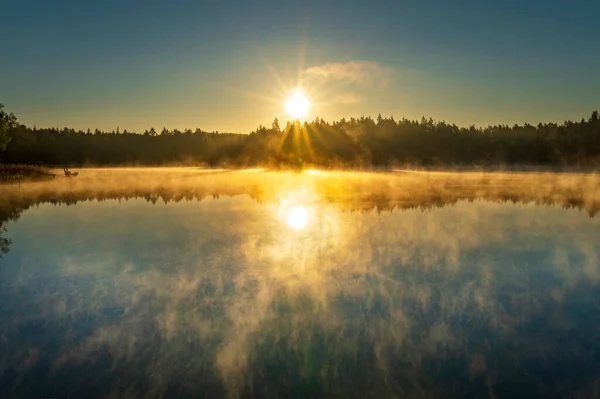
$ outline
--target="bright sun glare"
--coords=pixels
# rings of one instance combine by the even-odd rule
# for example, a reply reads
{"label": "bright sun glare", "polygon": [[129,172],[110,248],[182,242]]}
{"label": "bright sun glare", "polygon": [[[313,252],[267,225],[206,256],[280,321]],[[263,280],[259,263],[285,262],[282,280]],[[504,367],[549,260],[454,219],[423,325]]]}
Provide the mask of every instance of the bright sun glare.
{"label": "bright sun glare", "polygon": [[292,206],[288,211],[287,218],[287,222],[289,226],[297,230],[300,230],[307,226],[308,220],[308,212],[305,206]]}
{"label": "bright sun glare", "polygon": [[292,117],[297,119],[304,117],[307,113],[310,107],[310,103],[304,94],[298,88],[288,99],[286,103],[286,110]]}

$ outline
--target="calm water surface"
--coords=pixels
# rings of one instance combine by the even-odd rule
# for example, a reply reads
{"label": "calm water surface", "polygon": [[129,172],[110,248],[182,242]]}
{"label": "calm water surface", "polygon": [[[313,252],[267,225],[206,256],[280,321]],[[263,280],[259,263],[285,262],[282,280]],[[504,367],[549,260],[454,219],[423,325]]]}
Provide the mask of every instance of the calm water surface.
{"label": "calm water surface", "polygon": [[591,397],[600,391],[600,219],[594,216],[599,203],[600,181],[597,176],[474,175],[246,172],[139,172],[91,171],[77,179],[0,186],[1,240],[4,254],[0,260],[0,398],[259,397]]}

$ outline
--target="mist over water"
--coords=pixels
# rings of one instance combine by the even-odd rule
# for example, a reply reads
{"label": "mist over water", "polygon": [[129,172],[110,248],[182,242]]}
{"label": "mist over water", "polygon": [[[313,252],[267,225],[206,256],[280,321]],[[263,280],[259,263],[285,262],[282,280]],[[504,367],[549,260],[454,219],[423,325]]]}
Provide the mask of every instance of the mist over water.
{"label": "mist over water", "polygon": [[594,174],[472,173],[390,173],[226,171],[187,169],[128,169],[83,170],[78,178],[0,186],[0,230],[4,251],[0,266],[0,397],[332,397],[474,397],[593,396],[600,387],[600,219],[595,215],[600,206],[600,179]]}

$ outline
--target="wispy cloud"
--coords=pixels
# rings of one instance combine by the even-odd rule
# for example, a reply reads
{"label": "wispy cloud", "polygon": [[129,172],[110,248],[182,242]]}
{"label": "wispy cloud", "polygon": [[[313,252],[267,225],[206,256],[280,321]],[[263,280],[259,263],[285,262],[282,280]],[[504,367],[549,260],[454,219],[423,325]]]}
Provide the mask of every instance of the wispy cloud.
{"label": "wispy cloud", "polygon": [[335,102],[341,104],[355,104],[364,101],[364,99],[363,98],[353,94],[348,93],[346,94],[342,94],[338,96],[335,98]]}
{"label": "wispy cloud", "polygon": [[327,63],[317,66],[310,67],[303,72],[306,79],[312,79],[324,81],[334,81],[376,87],[384,87],[392,76],[392,70],[372,61],[352,61],[344,63]]}

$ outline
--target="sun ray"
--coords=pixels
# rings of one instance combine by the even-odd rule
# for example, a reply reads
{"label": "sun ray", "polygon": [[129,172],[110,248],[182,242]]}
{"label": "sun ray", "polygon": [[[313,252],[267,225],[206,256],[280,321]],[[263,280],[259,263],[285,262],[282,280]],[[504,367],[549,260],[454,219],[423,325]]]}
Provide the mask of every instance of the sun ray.
{"label": "sun ray", "polygon": [[276,84],[277,85],[278,85],[280,90],[283,90],[286,86],[285,82],[283,80],[274,67],[270,64],[266,58],[259,54],[258,55],[258,56],[262,64],[267,70],[273,79]]}
{"label": "sun ray", "polygon": [[299,158],[301,158],[301,142],[302,126],[299,121],[294,122],[293,140],[294,152],[298,157]]}
{"label": "sun ray", "polygon": [[293,129],[293,124],[288,124],[284,129],[283,133],[282,131],[281,139],[279,147],[279,152],[283,152],[283,148],[286,142],[291,130]]}
{"label": "sun ray", "polygon": [[308,42],[310,27],[310,21],[309,16],[310,14],[307,10],[305,17],[301,39],[299,46],[298,56],[297,75],[297,81],[300,83],[303,77],[306,60],[306,56],[307,52]]}
{"label": "sun ray", "polygon": [[303,140],[305,144],[307,151],[310,160],[314,161],[315,154],[310,136],[315,130],[309,125],[308,124],[308,129],[303,129],[302,132]]}

